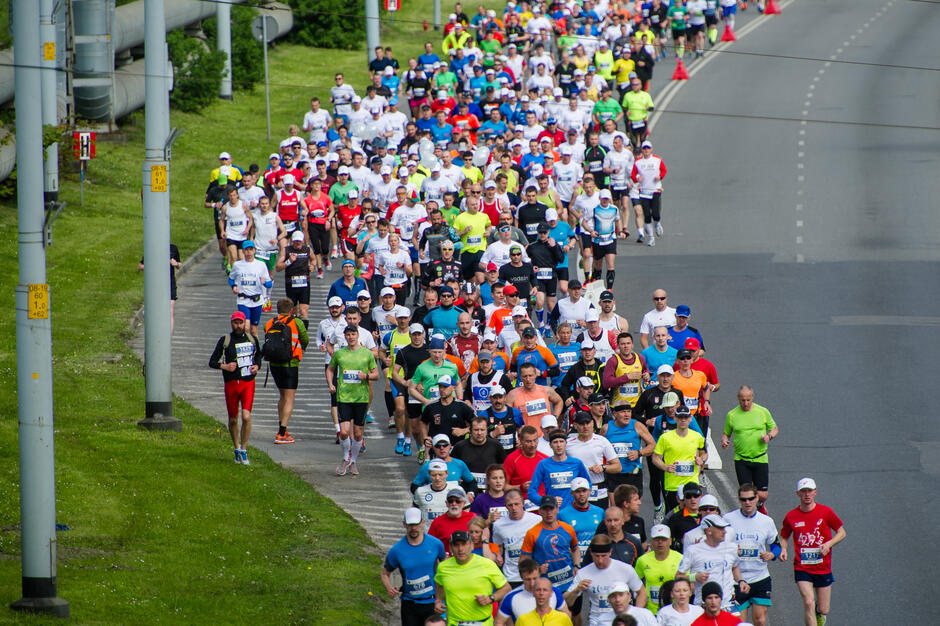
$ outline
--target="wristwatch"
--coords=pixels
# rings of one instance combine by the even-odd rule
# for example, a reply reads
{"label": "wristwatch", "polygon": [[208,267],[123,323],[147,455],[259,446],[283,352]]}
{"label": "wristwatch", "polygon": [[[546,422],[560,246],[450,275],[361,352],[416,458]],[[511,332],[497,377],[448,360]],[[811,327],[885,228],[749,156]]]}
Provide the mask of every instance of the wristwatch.
{"label": "wristwatch", "polygon": [[491,601],[491,604],[495,604],[496,600],[495,599],[495,595],[491,593],[489,597]]}

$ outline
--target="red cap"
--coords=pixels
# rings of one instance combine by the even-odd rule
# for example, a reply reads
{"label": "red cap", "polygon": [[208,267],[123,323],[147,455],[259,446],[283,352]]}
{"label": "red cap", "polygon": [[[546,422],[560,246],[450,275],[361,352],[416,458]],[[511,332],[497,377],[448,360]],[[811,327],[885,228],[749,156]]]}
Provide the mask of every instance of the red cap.
{"label": "red cap", "polygon": [[232,314],[231,319],[233,321],[237,320],[246,321],[246,317],[244,313],[240,311],[237,311]]}
{"label": "red cap", "polygon": [[493,262],[491,262],[487,265],[486,270],[489,271],[494,271],[498,270],[498,266]]}
{"label": "red cap", "polygon": [[505,286],[503,292],[506,295],[511,295],[516,294],[518,290],[515,286],[510,284]]}
{"label": "red cap", "polygon": [[700,349],[700,343],[697,339],[693,338],[689,338],[685,341],[684,348],[691,350],[696,350]]}

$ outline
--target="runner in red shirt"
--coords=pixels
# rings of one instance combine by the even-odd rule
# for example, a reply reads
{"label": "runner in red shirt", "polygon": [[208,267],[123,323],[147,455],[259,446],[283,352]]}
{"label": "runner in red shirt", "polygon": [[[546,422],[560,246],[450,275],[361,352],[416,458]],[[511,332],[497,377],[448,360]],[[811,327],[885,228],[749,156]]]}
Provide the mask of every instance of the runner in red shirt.
{"label": "runner in red shirt", "polygon": [[728,612],[721,609],[723,602],[722,588],[719,583],[712,581],[704,584],[701,591],[704,613],[691,623],[691,626],[735,626],[743,622],[740,618]]}
{"label": "runner in red shirt", "polygon": [[823,626],[830,609],[831,587],[833,580],[831,564],[831,549],[847,536],[842,520],[829,507],[815,502],[817,491],[815,480],[811,478],[803,478],[797,484],[797,494],[800,500],[800,505],[786,514],[780,532],[782,550],[778,560],[787,561],[789,536],[794,535],[794,576],[804,604],[804,621],[806,626]]}
{"label": "runner in red shirt", "polygon": [[711,388],[712,393],[716,392],[720,387],[717,370],[714,364],[703,356],[704,352],[701,348],[700,342],[694,338],[687,338],[683,347],[692,351],[693,357],[691,368],[694,371],[700,371],[706,375],[706,379]]}
{"label": "runner in red shirt", "polygon": [[[503,464],[506,476],[506,488],[519,488],[523,494],[527,491],[537,464],[548,456],[537,450],[539,435],[537,430],[532,426],[526,425],[519,429],[518,434],[520,444],[518,448],[508,455]],[[544,493],[541,487],[539,493]]]}
{"label": "runner in red shirt", "polygon": [[476,515],[463,507],[468,504],[466,492],[460,487],[453,487],[448,492],[446,497],[447,509],[446,513],[435,518],[431,523],[428,530],[429,535],[437,538],[443,543],[446,554],[450,557],[449,543],[452,533],[459,530],[469,531],[469,521]]}
{"label": "runner in red shirt", "polygon": [[348,195],[349,205],[337,205],[337,215],[340,236],[345,243],[346,249],[351,252],[349,258],[353,258],[357,243],[354,235],[350,235],[350,230],[354,233],[359,228],[362,215],[362,208],[358,200],[358,191],[353,189],[349,191]]}

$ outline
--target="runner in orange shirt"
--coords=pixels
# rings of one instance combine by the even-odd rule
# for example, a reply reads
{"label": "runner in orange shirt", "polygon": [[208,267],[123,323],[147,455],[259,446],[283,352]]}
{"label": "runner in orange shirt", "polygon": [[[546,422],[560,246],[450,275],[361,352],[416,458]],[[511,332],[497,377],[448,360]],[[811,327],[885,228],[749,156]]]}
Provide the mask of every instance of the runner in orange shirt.
{"label": "runner in orange shirt", "polygon": [[693,370],[691,366],[693,357],[692,351],[684,348],[678,352],[675,373],[673,378],[672,385],[683,393],[685,404],[695,418],[702,432],[707,436],[708,426],[708,418],[711,413],[710,399],[711,387],[704,372]]}

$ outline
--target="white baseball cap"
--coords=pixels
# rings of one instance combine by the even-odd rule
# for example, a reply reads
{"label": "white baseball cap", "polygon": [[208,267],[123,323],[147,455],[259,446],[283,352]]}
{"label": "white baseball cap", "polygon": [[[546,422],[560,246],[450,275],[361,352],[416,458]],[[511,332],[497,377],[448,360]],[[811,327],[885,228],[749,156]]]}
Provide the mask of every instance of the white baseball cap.
{"label": "white baseball cap", "polygon": [[706,506],[711,506],[716,508],[720,508],[717,499],[714,495],[710,494],[706,494],[701,497],[699,503],[699,507]]}
{"label": "white baseball cap", "polygon": [[674,374],[674,370],[671,366],[667,364],[663,364],[658,368],[657,372],[657,376],[664,374],[670,374],[670,375]]}
{"label": "white baseball cap", "polygon": [[348,166],[343,165],[339,167],[337,171],[337,175],[349,175],[350,172]]}
{"label": "white baseball cap", "polygon": [[285,185],[292,185],[296,182],[294,176],[290,174],[288,174],[284,176],[282,180]]}
{"label": "white baseball cap", "polygon": [[409,334],[421,333],[425,332],[424,326],[419,323],[412,323],[409,328]]}
{"label": "white baseball cap", "polygon": [[798,481],[797,488],[797,492],[805,489],[813,490],[817,490],[817,486],[813,478],[805,477]]}
{"label": "white baseball cap", "polygon": [[[439,459],[436,459],[429,462],[428,467],[429,471],[446,471],[448,470],[446,462]],[[446,435],[437,435],[435,439],[442,437],[446,440],[450,441],[449,440]]]}
{"label": "white baseball cap", "polygon": [[572,492],[581,489],[586,489],[590,490],[591,486],[587,479],[581,477],[577,477],[571,481],[570,489]]}
{"label": "white baseball cap", "polygon": [[347,197],[350,199],[358,199],[359,195],[359,194],[358,190],[354,189],[353,189],[348,192]]}
{"label": "white baseball cap", "polygon": [[371,296],[368,290],[364,289],[362,289],[356,295],[357,299],[370,299],[371,301]]}
{"label": "white baseball cap", "polygon": [[293,241],[304,241],[304,235],[302,231],[294,231],[291,237],[292,242]]}
{"label": "white baseball cap", "polygon": [[612,200],[612,195],[610,190],[606,189],[602,189],[599,193],[599,198],[601,199],[605,199]]}
{"label": "white baseball cap", "polygon": [[626,583],[621,581],[617,581],[612,584],[607,593],[607,597],[609,598],[609,596],[618,593],[629,593],[630,589]]}
{"label": "white baseball cap", "polygon": [[594,341],[589,338],[585,338],[580,345],[581,350],[588,349],[594,349],[595,345]]}
{"label": "white baseball cap", "polygon": [[557,418],[552,414],[542,417],[541,422],[541,428],[545,429],[558,426]]}
{"label": "white baseball cap", "polygon": [[511,316],[515,317],[516,316],[521,316],[528,317],[527,309],[520,305],[514,306],[511,312]]}
{"label": "white baseball cap", "polygon": [[436,445],[439,443],[450,443],[450,438],[445,434],[441,433],[434,436],[432,440],[432,445]]}
{"label": "white baseball cap", "polygon": [[392,171],[390,167],[388,166],[382,166],[380,170],[380,174],[383,175],[391,175]]}
{"label": "white baseball cap", "polygon": [[671,538],[671,531],[669,527],[664,524],[657,524],[652,527],[650,531],[650,538]]}
{"label": "white baseball cap", "polygon": [[576,385],[583,388],[592,387],[592,388],[596,386],[593,380],[586,376],[582,376],[577,379]]}
{"label": "white baseball cap", "polygon": [[545,220],[549,222],[558,220],[558,215],[556,209],[548,208],[545,213]]}
{"label": "white baseball cap", "polygon": [[[403,518],[405,524],[412,525],[418,524],[422,523],[422,514],[421,510],[415,507],[409,507],[405,512]],[[446,464],[445,467],[446,470]]]}
{"label": "white baseball cap", "polygon": [[227,152],[221,152],[219,156],[219,160],[226,159],[232,159],[231,155]]}
{"label": "white baseball cap", "polygon": [[587,310],[584,317],[585,322],[590,322],[599,321],[599,315],[597,309],[592,308]]}
{"label": "white baseball cap", "polygon": [[344,303],[342,298],[338,296],[334,296],[328,299],[328,305],[330,307],[339,306],[343,306]]}
{"label": "white baseball cap", "polygon": [[389,295],[393,296],[395,295],[395,291],[393,288],[389,287],[383,287],[380,292],[380,296],[385,296]]}

